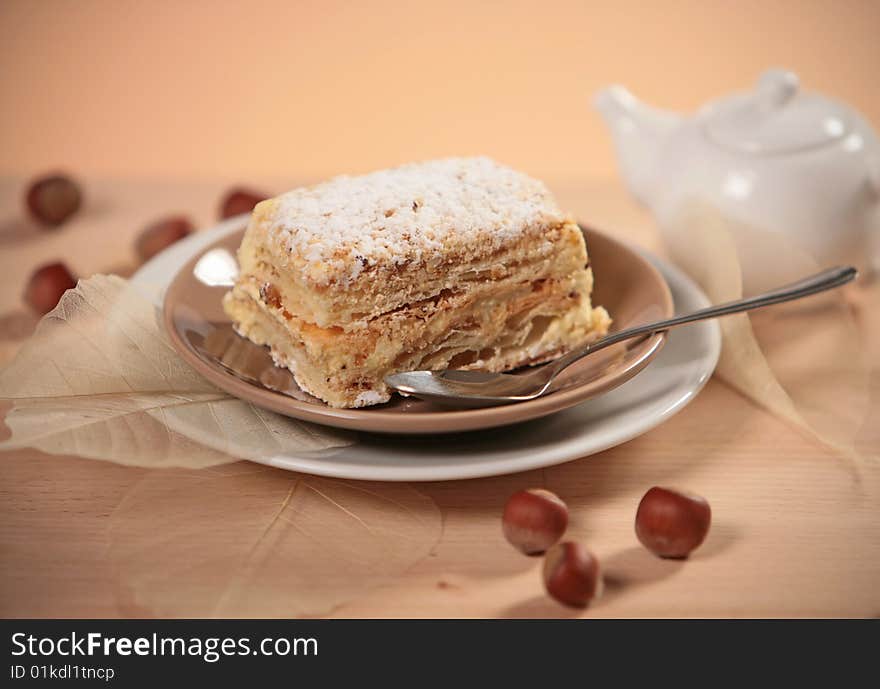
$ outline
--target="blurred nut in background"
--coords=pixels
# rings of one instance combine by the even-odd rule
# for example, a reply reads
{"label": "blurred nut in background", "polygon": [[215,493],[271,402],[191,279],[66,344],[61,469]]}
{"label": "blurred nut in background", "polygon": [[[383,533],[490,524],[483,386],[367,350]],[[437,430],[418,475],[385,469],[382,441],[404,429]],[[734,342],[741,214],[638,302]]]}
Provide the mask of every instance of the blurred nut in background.
{"label": "blurred nut in background", "polygon": [[135,245],[136,252],[142,261],[148,260],[172,244],[194,232],[194,226],[191,220],[184,216],[172,216],[153,223],[143,230],[136,240]]}
{"label": "blurred nut in background", "polygon": [[36,179],[29,187],[26,194],[26,204],[31,216],[40,223],[49,226],[57,226],[63,223],[79,209],[82,201],[82,194],[78,185],[68,176],[61,174],[49,174]]}
{"label": "blurred nut in background", "polygon": [[47,313],[55,307],[66,290],[74,288],[76,284],[76,280],[66,265],[60,262],[55,262],[38,267],[31,276],[24,292],[24,301],[37,312],[41,314]]}
{"label": "blurred nut in background", "polygon": [[226,193],[221,202],[219,214],[221,219],[225,219],[246,213],[250,213],[257,204],[270,196],[247,188],[238,187],[232,189]]}
{"label": "blurred nut in background", "polygon": [[711,510],[707,501],[700,496],[682,491],[654,486],[643,496],[637,511],[635,527],[637,537],[646,548],[658,556],[668,558],[685,558],[704,541],[711,523]]}

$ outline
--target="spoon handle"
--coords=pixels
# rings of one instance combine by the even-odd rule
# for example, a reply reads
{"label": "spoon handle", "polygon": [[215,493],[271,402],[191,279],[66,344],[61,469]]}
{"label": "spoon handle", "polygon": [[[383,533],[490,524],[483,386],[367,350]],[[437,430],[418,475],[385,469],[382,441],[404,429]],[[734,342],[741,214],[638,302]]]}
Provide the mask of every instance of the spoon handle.
{"label": "spoon handle", "polygon": [[572,352],[549,365],[553,375],[582,358],[598,350],[635,337],[646,336],[682,325],[702,320],[710,319],[798,299],[841,286],[853,280],[858,275],[855,268],[847,266],[828,269],[809,277],[756,296],[712,306],[690,313],[659,321],[638,326],[618,332],[596,341],[579,350]]}

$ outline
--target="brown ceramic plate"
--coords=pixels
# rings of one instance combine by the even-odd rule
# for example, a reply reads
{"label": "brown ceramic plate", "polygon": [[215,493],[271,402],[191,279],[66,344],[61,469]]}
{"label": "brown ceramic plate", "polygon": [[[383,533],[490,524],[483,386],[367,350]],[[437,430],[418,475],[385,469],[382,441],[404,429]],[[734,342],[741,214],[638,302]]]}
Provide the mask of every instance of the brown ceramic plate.
{"label": "brown ceramic plate", "polygon": [[[226,288],[208,286],[194,276],[195,263],[208,251],[224,249],[235,254],[244,230],[225,236],[201,250],[179,270],[168,287],[164,301],[164,324],[174,346],[188,363],[218,387],[235,396],[256,405],[295,418],[343,428],[377,432],[411,434],[452,432],[496,427],[541,417],[577,404],[616,387],[634,377],[657,355],[665,341],[665,334],[657,334],[643,341],[609,347],[573,365],[560,375],[552,390],[536,400],[489,408],[451,411],[414,398],[393,397],[389,403],[361,409],[335,409],[298,389],[289,371],[274,366],[266,348],[253,344],[235,334],[220,304]],[[672,316],[673,310],[672,296],[662,276],[647,260],[625,245],[595,230],[584,230],[595,278],[593,302],[605,306],[613,319],[613,331]]]}

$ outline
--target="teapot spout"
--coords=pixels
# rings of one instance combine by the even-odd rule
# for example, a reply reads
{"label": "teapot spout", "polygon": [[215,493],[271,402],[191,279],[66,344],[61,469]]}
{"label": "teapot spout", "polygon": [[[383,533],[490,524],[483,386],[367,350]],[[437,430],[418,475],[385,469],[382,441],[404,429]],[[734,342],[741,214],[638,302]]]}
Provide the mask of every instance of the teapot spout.
{"label": "teapot spout", "polygon": [[657,163],[663,144],[682,120],[680,115],[648,106],[640,101],[624,87],[616,85],[601,89],[595,96],[593,104],[611,131],[621,173],[631,192],[642,203],[651,207],[658,182]]}

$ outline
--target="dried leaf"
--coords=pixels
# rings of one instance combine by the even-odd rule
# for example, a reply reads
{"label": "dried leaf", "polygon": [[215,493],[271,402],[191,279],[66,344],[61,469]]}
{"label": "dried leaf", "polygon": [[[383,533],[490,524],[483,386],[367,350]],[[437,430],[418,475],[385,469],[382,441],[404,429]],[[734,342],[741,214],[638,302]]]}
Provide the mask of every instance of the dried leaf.
{"label": "dried leaf", "polygon": [[109,517],[109,560],[118,583],[117,595],[122,615],[204,617],[291,617],[322,614],[398,575],[429,554],[441,535],[441,515],[433,500],[405,484],[332,481],[241,463],[195,472],[150,472],[128,493]]}
{"label": "dried leaf", "polygon": [[10,365],[0,373],[0,397],[14,402],[5,419],[13,434],[0,448],[34,447],[53,454],[73,454],[125,464],[150,467],[169,466],[195,468],[244,459],[266,459],[284,450],[313,453],[350,444],[354,436],[267,412],[232,397],[211,385],[179,359],[159,326],[154,307],[122,279],[114,276],[97,276],[81,282],[76,290],[66,293],[59,305],[40,322],[33,337],[24,345]]}
{"label": "dried leaf", "polygon": [[348,444],[354,437],[257,409],[214,388],[179,359],[158,326],[154,307],[118,277],[98,277],[85,281],[39,324],[37,332],[0,376],[0,395],[14,403],[6,420],[13,434],[2,448],[30,446],[54,453],[74,454],[147,467],[187,467],[174,470],[144,472],[108,517],[107,558],[114,576],[114,593],[122,616],[285,616],[321,614],[398,574],[429,553],[441,534],[440,512],[432,500],[406,485],[358,483],[324,480],[241,462],[218,466],[240,457],[263,460],[280,452],[315,453]]}
{"label": "dried leaf", "polygon": [[[827,444],[849,455],[854,455],[855,439],[869,408],[869,362],[852,315],[840,290],[765,310],[720,319],[724,347],[715,373],[742,393],[774,413],[808,431]],[[820,269],[816,261],[783,235],[729,220],[711,205],[696,200],[685,205],[680,213],[664,227],[664,235],[672,258],[701,285],[713,302],[727,301],[799,280]]]}

